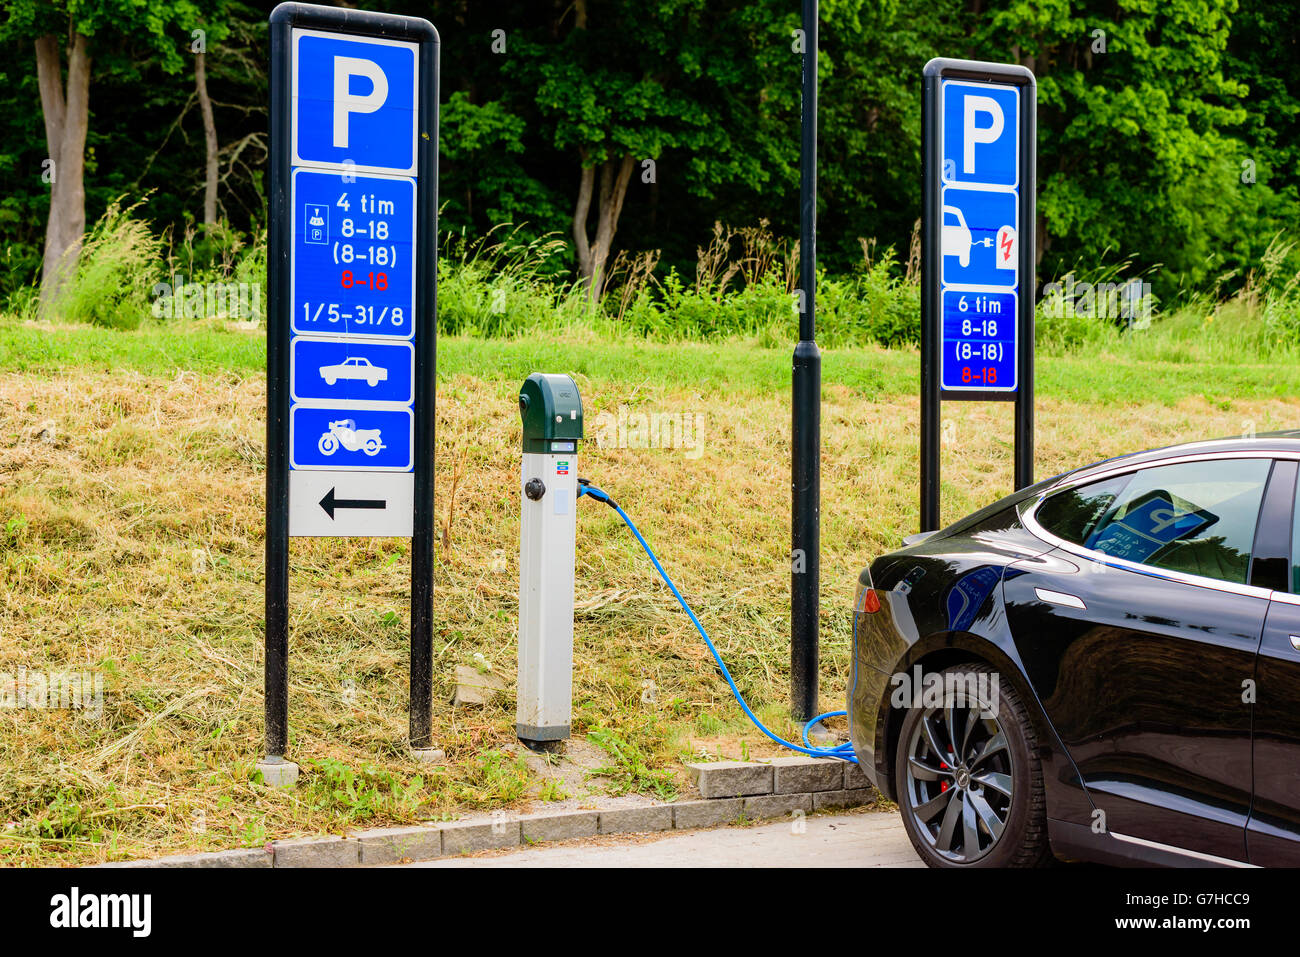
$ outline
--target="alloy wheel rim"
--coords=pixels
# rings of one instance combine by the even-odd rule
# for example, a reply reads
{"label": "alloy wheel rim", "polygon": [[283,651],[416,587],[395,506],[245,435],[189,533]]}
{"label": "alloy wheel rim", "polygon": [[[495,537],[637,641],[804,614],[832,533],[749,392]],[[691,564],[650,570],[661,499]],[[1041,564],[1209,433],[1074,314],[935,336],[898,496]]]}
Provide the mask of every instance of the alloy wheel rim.
{"label": "alloy wheel rim", "polygon": [[995,713],[976,701],[959,705],[951,702],[925,709],[908,742],[906,778],[908,809],[915,829],[937,855],[955,863],[968,864],[985,857],[998,844],[1006,828],[1013,800],[1013,763],[1004,730]]}

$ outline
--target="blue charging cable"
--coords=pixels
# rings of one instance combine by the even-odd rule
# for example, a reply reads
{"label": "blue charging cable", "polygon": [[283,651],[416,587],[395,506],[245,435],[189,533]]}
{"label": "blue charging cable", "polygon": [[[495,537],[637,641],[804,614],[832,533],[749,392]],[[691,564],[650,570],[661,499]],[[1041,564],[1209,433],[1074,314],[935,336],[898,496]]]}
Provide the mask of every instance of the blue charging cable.
{"label": "blue charging cable", "polygon": [[845,711],[832,711],[815,716],[805,724],[802,733],[803,746],[784,740],[765,726],[749,707],[717,649],[697,617],[659,561],[651,548],[628,515],[606,492],[590,484],[588,480],[579,479],[578,499],[586,495],[611,507],[628,527],[644,550],[660,576],[690,619],[711,653],[738,703],[746,715],[759,730],[774,742],[789,749],[816,757],[834,758],[858,764],[850,743],[845,743],[830,747],[815,747],[809,740],[809,727],[827,718],[847,715]]}

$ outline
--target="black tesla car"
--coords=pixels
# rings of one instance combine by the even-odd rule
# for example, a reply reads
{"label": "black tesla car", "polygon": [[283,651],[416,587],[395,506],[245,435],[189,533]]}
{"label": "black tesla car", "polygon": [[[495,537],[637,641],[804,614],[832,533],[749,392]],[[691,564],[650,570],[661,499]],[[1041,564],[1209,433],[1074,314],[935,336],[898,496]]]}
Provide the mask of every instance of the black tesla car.
{"label": "black tesla car", "polygon": [[913,536],[862,572],[854,611],[854,654],[848,704],[851,739],[863,770],[885,795],[897,802],[913,844],[931,866],[1028,866],[1058,859],[1193,866],[1300,865],[1300,515],[1296,508],[1299,431],[1175,446],[1100,462],[1024,489],[938,532]]}

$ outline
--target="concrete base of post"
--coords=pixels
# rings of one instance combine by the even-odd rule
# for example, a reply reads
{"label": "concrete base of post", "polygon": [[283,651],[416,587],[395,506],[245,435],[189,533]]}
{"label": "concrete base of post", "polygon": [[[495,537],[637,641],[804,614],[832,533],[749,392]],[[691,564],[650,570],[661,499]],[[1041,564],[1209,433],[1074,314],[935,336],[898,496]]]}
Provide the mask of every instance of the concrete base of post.
{"label": "concrete base of post", "polygon": [[828,746],[838,743],[838,739],[836,734],[825,727],[820,721],[808,727],[808,738],[811,743],[817,746]]}
{"label": "concrete base of post", "polygon": [[442,749],[429,747],[431,748],[410,748],[409,753],[413,760],[419,763],[427,763],[425,764],[438,763],[444,761],[446,757],[445,753]]}
{"label": "concrete base of post", "polygon": [[290,762],[279,756],[267,756],[257,763],[256,770],[262,773],[264,784],[270,787],[290,787],[294,785],[299,775],[299,767],[296,763]]}

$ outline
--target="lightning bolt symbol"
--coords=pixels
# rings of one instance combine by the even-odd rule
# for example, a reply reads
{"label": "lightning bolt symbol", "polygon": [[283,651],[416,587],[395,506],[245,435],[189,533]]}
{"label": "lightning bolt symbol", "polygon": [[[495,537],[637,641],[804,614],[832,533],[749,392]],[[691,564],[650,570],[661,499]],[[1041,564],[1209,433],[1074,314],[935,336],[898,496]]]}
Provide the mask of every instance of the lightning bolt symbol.
{"label": "lightning bolt symbol", "polygon": [[1011,234],[1004,234],[1001,244],[1001,247],[1003,251],[1003,259],[1006,260],[1010,258],[1011,244]]}

